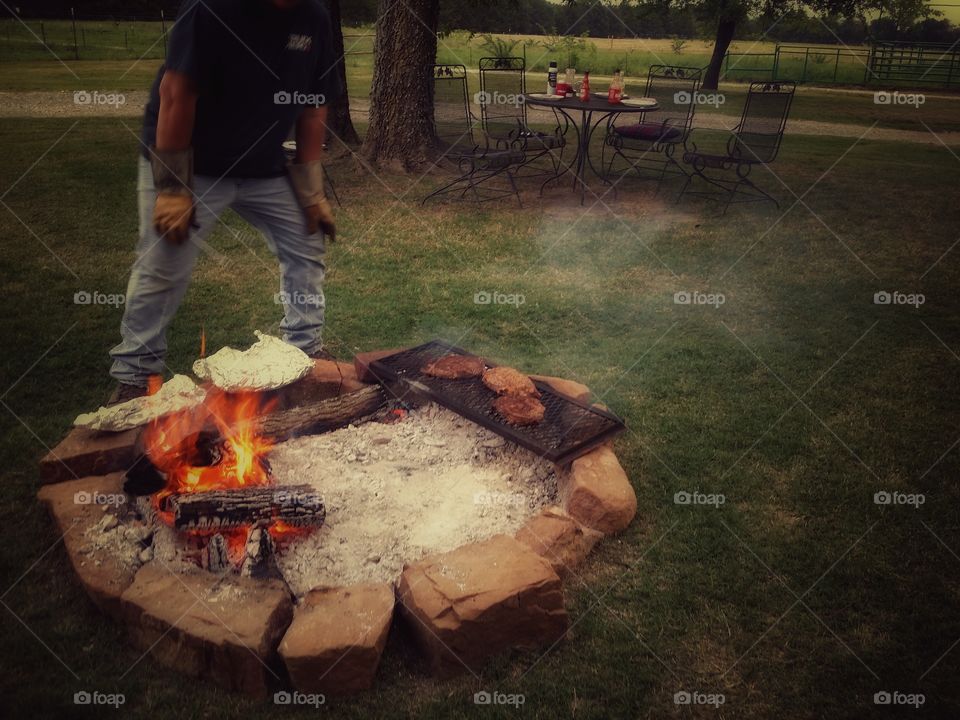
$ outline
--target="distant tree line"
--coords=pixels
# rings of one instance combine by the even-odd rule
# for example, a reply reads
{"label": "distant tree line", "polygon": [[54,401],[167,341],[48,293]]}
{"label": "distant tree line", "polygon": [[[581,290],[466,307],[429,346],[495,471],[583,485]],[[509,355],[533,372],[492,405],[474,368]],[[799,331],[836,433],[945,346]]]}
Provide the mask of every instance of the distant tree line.
{"label": "distant tree line", "polygon": [[[716,29],[716,16],[710,12],[709,4],[686,0],[612,0],[599,5],[593,0],[575,0],[557,3],[546,0],[441,0],[438,27],[441,32],[460,30],[478,33],[552,34],[596,37],[620,37],[713,39]],[[882,0],[870,17],[829,15],[814,17],[800,8],[777,14],[752,14],[737,25],[737,38],[744,40],[764,38],[784,42],[834,43],[839,40],[847,44],[861,43],[871,39],[950,43],[960,40],[960,27],[930,12],[917,0]],[[11,10],[16,7],[23,17],[70,17],[70,7],[76,7],[80,19],[158,17],[162,8],[168,18],[176,15],[179,0],[90,0],[80,3],[75,0],[26,0],[6,4]],[[342,20],[345,25],[373,24],[376,20],[379,0],[352,0],[342,3]]]}

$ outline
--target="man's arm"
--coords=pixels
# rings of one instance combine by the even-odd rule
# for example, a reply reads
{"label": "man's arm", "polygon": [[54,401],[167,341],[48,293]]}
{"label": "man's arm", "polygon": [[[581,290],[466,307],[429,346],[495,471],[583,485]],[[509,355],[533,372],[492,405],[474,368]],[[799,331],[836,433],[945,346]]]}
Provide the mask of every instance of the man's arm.
{"label": "man's arm", "polygon": [[297,119],[295,132],[297,148],[296,162],[300,165],[321,160],[327,131],[326,124],[328,112],[326,105],[315,107],[308,107],[303,110]]}
{"label": "man's arm", "polygon": [[159,150],[170,151],[185,150],[190,147],[194,124],[197,98],[197,91],[191,78],[183,73],[167,70],[162,77],[159,89],[160,103],[156,134],[156,145]]}

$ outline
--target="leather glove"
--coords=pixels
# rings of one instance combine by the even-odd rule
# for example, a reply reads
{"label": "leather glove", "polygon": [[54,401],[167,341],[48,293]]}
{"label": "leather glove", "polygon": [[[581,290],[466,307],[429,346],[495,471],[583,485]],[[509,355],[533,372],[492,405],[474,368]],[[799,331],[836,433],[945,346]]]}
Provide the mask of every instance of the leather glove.
{"label": "leather glove", "polygon": [[193,184],[193,150],[165,151],[152,147],[150,155],[154,184],[157,195],[153,216],[155,231],[169,242],[180,245],[187,240],[195,213],[192,188]]}
{"label": "leather glove", "polygon": [[331,242],[336,242],[336,228],[332,210],[325,196],[323,169],[321,161],[301,164],[289,163],[287,167],[293,190],[304,212],[307,224],[307,230],[311,235],[321,229],[329,237]]}

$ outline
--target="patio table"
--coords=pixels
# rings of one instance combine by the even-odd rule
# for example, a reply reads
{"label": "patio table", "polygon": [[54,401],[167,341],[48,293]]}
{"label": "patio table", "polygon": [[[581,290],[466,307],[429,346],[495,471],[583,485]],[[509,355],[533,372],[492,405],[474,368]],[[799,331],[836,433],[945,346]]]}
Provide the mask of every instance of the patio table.
{"label": "patio table", "polygon": [[[577,134],[577,144],[576,153],[572,165],[566,165],[541,185],[541,195],[546,185],[558,179],[568,172],[572,172],[574,176],[573,189],[580,189],[580,203],[584,203],[586,184],[585,176],[587,164],[596,177],[602,177],[589,159],[589,146],[594,130],[612,115],[632,113],[641,114],[659,109],[656,104],[645,106],[634,106],[621,103],[613,104],[604,97],[592,95],[586,103],[574,96],[556,100],[525,94],[523,98],[525,103],[531,106],[550,108],[562,114],[575,127]],[[599,116],[594,122],[593,117],[596,112]],[[579,123],[577,116],[579,112]]]}

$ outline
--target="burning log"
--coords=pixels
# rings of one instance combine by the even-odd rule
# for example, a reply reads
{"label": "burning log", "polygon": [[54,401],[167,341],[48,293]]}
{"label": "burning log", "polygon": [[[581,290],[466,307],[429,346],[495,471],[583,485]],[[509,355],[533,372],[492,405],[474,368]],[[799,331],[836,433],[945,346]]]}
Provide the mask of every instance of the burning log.
{"label": "burning log", "polygon": [[325,508],[317,492],[309,485],[287,485],[283,486],[258,486],[173,494],[166,499],[166,510],[173,512],[175,529],[198,531],[227,529],[260,524],[271,524],[277,521],[296,527],[308,526],[319,527],[325,521]]}

